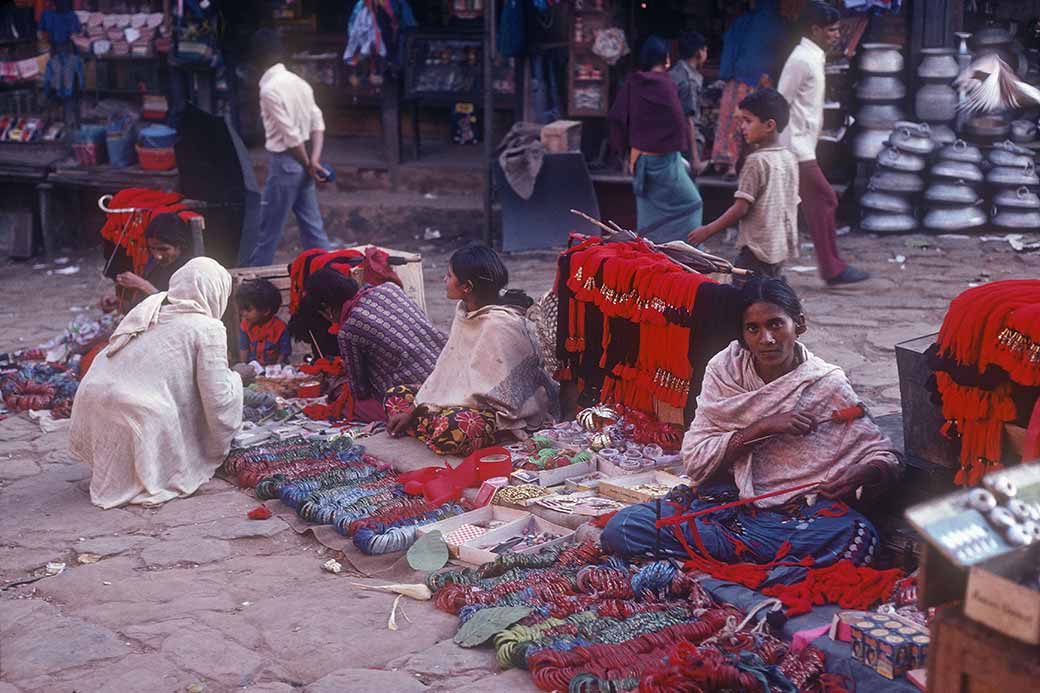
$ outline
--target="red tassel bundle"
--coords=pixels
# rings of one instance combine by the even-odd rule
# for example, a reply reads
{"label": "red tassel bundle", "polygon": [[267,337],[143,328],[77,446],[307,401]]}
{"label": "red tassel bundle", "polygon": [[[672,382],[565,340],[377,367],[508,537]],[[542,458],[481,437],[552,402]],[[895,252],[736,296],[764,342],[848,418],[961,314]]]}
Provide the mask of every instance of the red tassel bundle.
{"label": "red tassel bundle", "polygon": [[1040,280],[1008,280],[968,289],[953,300],[943,322],[937,342],[939,356],[971,368],[981,376],[996,365],[1007,374],[1009,379],[990,389],[958,383],[948,372],[936,371],[936,382],[946,422],[942,429],[943,435],[952,436],[955,430],[960,440],[960,470],[954,479],[961,486],[976,485],[985,474],[1000,468],[1004,425],[1019,418],[1012,396],[1013,385],[1030,386],[1040,385]]}

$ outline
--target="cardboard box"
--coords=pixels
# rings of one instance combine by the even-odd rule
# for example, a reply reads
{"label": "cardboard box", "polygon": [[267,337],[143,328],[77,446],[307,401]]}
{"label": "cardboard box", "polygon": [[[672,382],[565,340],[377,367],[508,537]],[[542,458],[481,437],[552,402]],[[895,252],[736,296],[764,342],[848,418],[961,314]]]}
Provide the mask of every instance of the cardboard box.
{"label": "cardboard box", "polygon": [[[417,535],[421,537],[435,530],[440,531],[445,538],[450,532],[459,527],[467,524],[476,525],[484,525],[492,521],[499,521],[510,523],[530,517],[531,513],[502,506],[489,505],[438,522],[417,527]],[[449,554],[456,558],[459,557],[459,546],[448,543]]]}
{"label": "cardboard box", "polygon": [[607,479],[601,481],[599,488],[600,495],[627,503],[640,503],[649,501],[659,497],[643,490],[637,490],[636,487],[645,484],[659,484],[670,489],[685,482],[685,480],[668,472],[658,471],[649,471],[626,476]]}
{"label": "cardboard box", "polygon": [[519,518],[459,547],[458,558],[465,562],[478,565],[496,560],[501,554],[494,553],[490,549],[505,540],[520,533],[526,528],[541,532],[551,532],[559,536],[559,538],[537,546],[514,549],[515,553],[530,553],[537,552],[545,548],[573,540],[574,531],[547,521],[530,513],[525,512],[526,517]]}
{"label": "cardboard box", "polygon": [[1034,545],[1023,551],[1017,551],[997,557],[980,566],[973,566],[969,573],[964,612],[968,617],[999,632],[1028,644],[1040,645],[1040,592],[1018,582],[1030,569],[1034,570],[1040,558],[1040,545]]}
{"label": "cardboard box", "polygon": [[547,153],[556,153],[579,152],[581,148],[582,125],[581,121],[567,120],[558,120],[544,126],[540,132],[540,139]]}
{"label": "cardboard box", "polygon": [[536,480],[532,482],[544,487],[549,487],[559,485],[563,483],[568,479],[583,476],[596,470],[595,458],[585,462],[580,462],[562,467],[535,472],[528,470],[519,470],[526,471],[535,475]]}

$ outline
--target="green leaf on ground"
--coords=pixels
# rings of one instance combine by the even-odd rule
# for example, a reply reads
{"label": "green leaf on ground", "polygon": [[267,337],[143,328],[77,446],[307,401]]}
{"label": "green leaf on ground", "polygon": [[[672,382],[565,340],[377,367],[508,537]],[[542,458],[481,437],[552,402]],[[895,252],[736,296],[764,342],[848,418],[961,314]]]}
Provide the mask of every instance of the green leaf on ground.
{"label": "green leaf on ground", "polygon": [[507,628],[530,614],[533,609],[526,607],[490,607],[478,611],[464,623],[453,638],[454,642],[463,647],[474,647],[482,644],[499,632]]}

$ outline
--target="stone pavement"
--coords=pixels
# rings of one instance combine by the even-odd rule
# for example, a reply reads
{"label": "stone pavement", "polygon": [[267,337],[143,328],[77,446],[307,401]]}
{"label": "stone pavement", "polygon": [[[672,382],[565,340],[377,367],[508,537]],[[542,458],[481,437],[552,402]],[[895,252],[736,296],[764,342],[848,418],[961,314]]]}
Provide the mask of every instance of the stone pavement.
{"label": "stone pavement", "polygon": [[[219,479],[208,484],[193,498],[173,501],[158,509],[131,508],[102,511],[88,503],[89,470],[68,458],[66,432],[44,433],[23,415],[0,420],[0,586],[41,574],[47,562],[65,562],[64,573],[0,591],[0,693],[19,691],[343,691],[534,691],[526,672],[498,672],[490,650],[462,650],[451,643],[456,618],[404,598],[396,632],[386,628],[393,596],[359,589],[351,583],[382,583],[353,576],[328,574],[319,566],[334,554],[307,535],[298,535],[280,518],[255,523],[244,516],[257,502]],[[879,238],[859,235],[840,239],[844,254],[876,275],[867,286],[837,291],[823,288],[814,274],[788,270],[788,276],[803,298],[810,326],[804,341],[821,356],[846,368],[858,390],[878,414],[899,410],[898,384],[893,347],[899,341],[936,331],[949,300],[973,282],[1040,275],[1040,255],[1018,255],[1005,243],[917,237]],[[61,331],[73,314],[68,307],[90,303],[106,285],[96,278],[101,265],[93,253],[72,259],[82,270],[70,276],[50,275],[30,264],[0,263],[0,352],[35,345]],[[553,253],[534,253],[507,258],[514,284],[536,295],[550,287],[553,277]],[[440,288],[448,250],[424,247],[428,304],[434,320],[446,330],[453,310]],[[790,264],[811,266],[811,255]]]}

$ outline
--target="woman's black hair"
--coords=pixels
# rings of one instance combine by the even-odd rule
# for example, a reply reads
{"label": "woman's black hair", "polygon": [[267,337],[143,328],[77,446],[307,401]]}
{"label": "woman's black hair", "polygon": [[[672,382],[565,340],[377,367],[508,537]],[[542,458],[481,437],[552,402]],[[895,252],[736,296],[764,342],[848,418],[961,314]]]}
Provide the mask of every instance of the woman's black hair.
{"label": "woman's black hair", "polygon": [[344,304],[356,295],[359,289],[358,283],[352,278],[332,269],[322,268],[310,274],[304,282],[304,295],[310,298],[313,305],[319,309],[326,307],[330,309],[336,317]]}
{"label": "woman's black hair", "polygon": [[241,309],[254,308],[273,315],[280,309],[282,302],[280,291],[269,281],[262,278],[245,281],[236,289],[235,294],[236,305]]}
{"label": "woman's black hair", "polygon": [[803,307],[796,293],[786,280],[781,278],[759,277],[754,276],[747,280],[741,289],[741,309],[739,315],[738,341],[745,346],[743,339],[743,323],[745,311],[756,303],[769,303],[780,307],[796,324],[801,325],[804,320]]}
{"label": "woman's black hair", "polygon": [[640,50],[639,57],[639,66],[641,71],[649,71],[660,65],[665,65],[667,61],[669,51],[667,42],[659,36],[655,35],[650,35],[645,41]]}
{"label": "woman's black hair", "polygon": [[508,271],[495,251],[483,245],[474,243],[460,249],[451,256],[449,263],[452,272],[461,283],[469,282],[478,301],[484,305],[496,304],[516,306],[526,309],[533,304],[533,300],[521,290],[512,290],[502,293],[509,280]]}
{"label": "woman's black hair", "polygon": [[145,232],[145,238],[152,238],[180,249],[182,253],[189,252],[193,249],[193,238],[190,224],[175,213],[163,213],[152,218]]}

